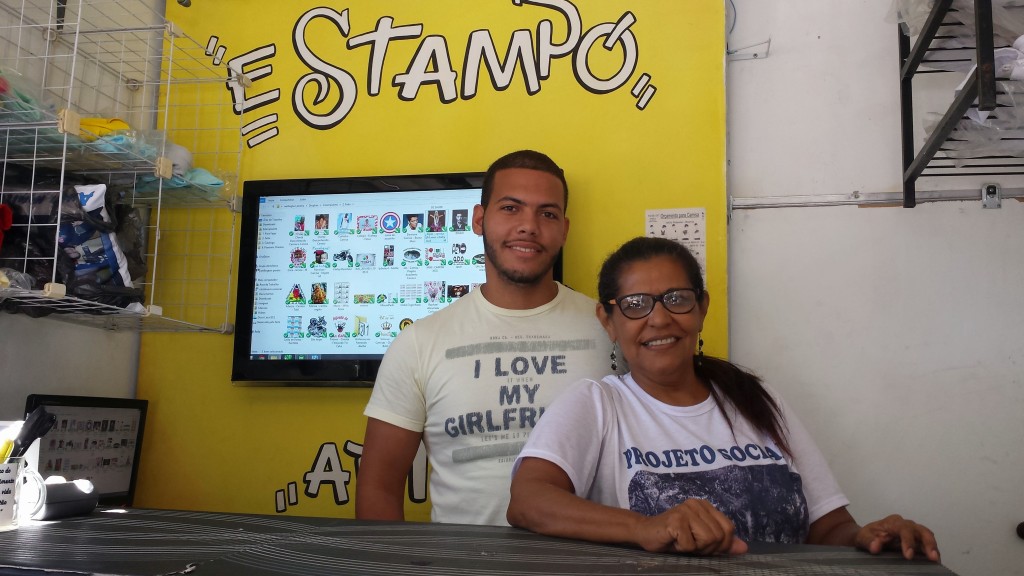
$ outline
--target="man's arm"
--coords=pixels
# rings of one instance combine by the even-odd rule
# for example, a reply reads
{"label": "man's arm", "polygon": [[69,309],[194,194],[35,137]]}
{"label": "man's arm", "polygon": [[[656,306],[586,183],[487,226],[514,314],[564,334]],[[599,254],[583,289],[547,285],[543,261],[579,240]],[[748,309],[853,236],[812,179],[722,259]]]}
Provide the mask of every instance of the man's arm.
{"label": "man's arm", "polygon": [[356,519],[385,520],[404,520],[404,509],[406,480],[422,438],[422,433],[412,431],[372,418],[368,418],[356,486]]}

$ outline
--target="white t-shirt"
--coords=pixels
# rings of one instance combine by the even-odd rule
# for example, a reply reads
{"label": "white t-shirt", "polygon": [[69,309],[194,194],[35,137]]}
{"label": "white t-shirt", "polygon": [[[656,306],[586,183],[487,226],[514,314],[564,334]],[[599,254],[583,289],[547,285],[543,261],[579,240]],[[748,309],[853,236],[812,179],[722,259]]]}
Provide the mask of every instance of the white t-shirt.
{"label": "white t-shirt", "polygon": [[508,310],[491,305],[477,289],[447,307],[413,324],[399,334],[385,355],[364,415],[416,432],[422,432],[431,467],[430,488],[433,522],[505,525],[512,463],[543,412],[559,393],[581,378],[598,377],[608,372],[611,344],[595,316],[596,301],[559,284],[556,298],[541,307],[527,310]]}
{"label": "white t-shirt", "polygon": [[577,497],[654,516],[690,498],[706,499],[735,523],[738,537],[746,541],[802,543],[806,538],[809,524],[832,510],[848,504],[811,437],[781,399],[773,394],[783,415],[784,428],[793,456],[788,456],[765,434],[758,432],[729,404],[732,431],[712,396],[698,405],[682,407],[665,404],[645,393],[628,374],[624,377],[608,376],[600,381],[584,380],[573,385],[549,409],[515,463],[528,456],[545,459],[561,467],[572,481]]}

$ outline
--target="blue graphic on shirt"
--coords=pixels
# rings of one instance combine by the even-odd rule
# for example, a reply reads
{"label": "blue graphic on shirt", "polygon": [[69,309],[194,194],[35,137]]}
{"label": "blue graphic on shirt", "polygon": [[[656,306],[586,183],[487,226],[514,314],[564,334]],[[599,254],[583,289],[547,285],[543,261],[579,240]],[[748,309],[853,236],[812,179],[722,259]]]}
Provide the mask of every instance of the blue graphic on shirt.
{"label": "blue graphic on shirt", "polygon": [[735,523],[737,537],[748,542],[804,543],[809,529],[809,517],[800,475],[792,471],[784,464],[750,466],[728,466],[714,470],[685,473],[659,473],[643,470],[633,476],[628,486],[630,509],[648,516],[658,515],[690,498],[707,500]]}

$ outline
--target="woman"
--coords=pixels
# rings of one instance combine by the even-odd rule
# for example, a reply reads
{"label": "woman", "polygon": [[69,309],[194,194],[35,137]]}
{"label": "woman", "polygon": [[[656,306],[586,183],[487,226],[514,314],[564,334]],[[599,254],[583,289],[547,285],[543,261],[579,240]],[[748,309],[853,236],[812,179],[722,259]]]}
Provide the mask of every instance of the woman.
{"label": "woman", "polygon": [[597,315],[631,370],[627,375],[577,382],[547,409],[516,462],[507,517],[510,524],[545,534],[602,542],[631,544],[653,551],[711,554],[746,552],[748,541],[858,546],[875,554],[886,548],[899,548],[909,560],[917,551],[934,561],[940,560],[935,538],[929,529],[896,515],[860,527],[845,508],[848,503],[809,435],[782,400],[763,387],[758,378],[725,361],[702,355],[700,334],[709,305],[698,263],[686,248],[672,240],[636,237],[608,257],[599,275]]}

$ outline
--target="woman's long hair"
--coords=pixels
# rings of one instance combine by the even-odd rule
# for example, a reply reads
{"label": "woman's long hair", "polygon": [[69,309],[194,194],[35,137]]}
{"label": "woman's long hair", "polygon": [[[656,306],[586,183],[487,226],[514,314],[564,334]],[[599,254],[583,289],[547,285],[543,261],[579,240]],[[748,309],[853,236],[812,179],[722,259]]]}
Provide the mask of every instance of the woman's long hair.
{"label": "woman's long hair", "polygon": [[[751,423],[755,429],[769,436],[784,451],[791,454],[785,432],[785,428],[780,408],[775,400],[762,385],[759,377],[725,360],[700,354],[694,356],[695,370],[697,376],[710,384],[711,393],[731,428],[733,423],[724,405],[723,398],[733,405],[740,415]],[[706,294],[699,264],[687,248],[677,242],[662,238],[637,237],[625,243],[605,260],[600,272],[598,282],[599,299],[609,315],[614,312],[615,306],[609,302],[618,296],[619,280],[625,268],[633,263],[659,257],[669,257],[678,262],[685,270],[692,287],[697,290],[699,301]]]}

